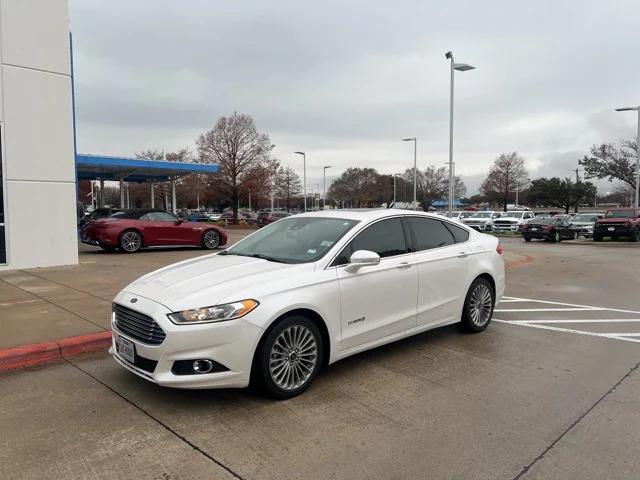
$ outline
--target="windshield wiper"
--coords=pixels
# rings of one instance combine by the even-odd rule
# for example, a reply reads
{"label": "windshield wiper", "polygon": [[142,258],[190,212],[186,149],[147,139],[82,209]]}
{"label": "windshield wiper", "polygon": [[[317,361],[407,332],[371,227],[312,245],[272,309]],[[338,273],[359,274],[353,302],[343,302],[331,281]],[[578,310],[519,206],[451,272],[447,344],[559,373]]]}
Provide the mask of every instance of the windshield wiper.
{"label": "windshield wiper", "polygon": [[268,255],[257,253],[253,253],[255,254],[242,254],[240,255],[244,256],[261,259],[278,263],[289,263],[285,261],[284,260],[275,258]]}

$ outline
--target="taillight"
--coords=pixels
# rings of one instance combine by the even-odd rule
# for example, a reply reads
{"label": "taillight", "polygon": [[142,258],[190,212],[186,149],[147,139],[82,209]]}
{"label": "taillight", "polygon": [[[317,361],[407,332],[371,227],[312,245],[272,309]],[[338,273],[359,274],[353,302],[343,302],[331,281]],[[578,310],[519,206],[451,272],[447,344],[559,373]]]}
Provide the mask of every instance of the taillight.
{"label": "taillight", "polygon": [[496,247],[496,252],[501,255],[501,253],[502,255],[504,250],[501,244],[499,242]]}

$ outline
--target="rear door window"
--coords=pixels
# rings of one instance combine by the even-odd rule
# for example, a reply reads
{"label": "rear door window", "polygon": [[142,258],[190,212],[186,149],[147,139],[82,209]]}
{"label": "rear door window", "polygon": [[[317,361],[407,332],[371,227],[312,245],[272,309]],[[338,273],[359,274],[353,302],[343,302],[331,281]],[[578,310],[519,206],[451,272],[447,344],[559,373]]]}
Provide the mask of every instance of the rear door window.
{"label": "rear door window", "polygon": [[455,244],[455,239],[453,233],[440,221],[432,218],[408,217],[406,219],[413,236],[414,247],[416,251],[420,251],[443,247]]}

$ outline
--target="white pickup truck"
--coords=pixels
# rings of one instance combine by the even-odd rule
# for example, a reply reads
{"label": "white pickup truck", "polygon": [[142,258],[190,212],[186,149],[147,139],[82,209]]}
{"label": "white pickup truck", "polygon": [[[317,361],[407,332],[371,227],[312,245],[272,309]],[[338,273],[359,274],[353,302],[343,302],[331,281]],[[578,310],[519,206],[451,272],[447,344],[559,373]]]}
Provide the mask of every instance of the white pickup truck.
{"label": "white pickup truck", "polygon": [[510,232],[517,233],[523,228],[521,227],[535,217],[534,213],[530,211],[509,211],[504,213],[501,218],[494,220],[494,230],[502,232]]}

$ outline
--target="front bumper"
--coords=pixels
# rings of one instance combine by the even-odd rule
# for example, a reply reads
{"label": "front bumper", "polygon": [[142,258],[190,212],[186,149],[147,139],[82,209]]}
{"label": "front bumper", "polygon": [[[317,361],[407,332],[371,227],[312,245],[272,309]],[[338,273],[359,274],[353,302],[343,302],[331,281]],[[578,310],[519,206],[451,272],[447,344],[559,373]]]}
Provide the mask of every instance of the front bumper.
{"label": "front bumper", "polygon": [[491,231],[493,229],[491,224],[475,224],[467,223],[466,225],[469,227],[481,232],[487,231]]}
{"label": "front bumper", "polygon": [[[149,316],[162,328],[166,335],[161,345],[151,345],[145,344],[119,331],[114,323],[114,314],[112,314],[112,327],[113,331],[112,346],[109,351],[120,365],[139,376],[162,386],[181,388],[220,388],[247,387],[249,382],[254,351],[262,334],[262,329],[243,318],[229,321],[194,325],[177,325],[172,323],[166,315],[172,312],[164,306],[152,300],[127,292],[121,292],[115,297],[114,302]],[[175,361],[208,359],[227,367],[226,371],[202,374],[175,375],[172,371]],[[125,359],[117,351],[116,340],[119,335],[134,343],[135,349],[135,364]],[[137,298],[135,304],[131,303],[132,298]]]}
{"label": "front bumper", "polygon": [[512,232],[517,233],[521,229],[520,225],[516,224],[494,224],[493,229],[499,232]]}
{"label": "front bumper", "polygon": [[605,225],[594,228],[593,232],[598,235],[602,237],[630,237],[635,233],[633,228],[630,229],[624,226],[618,226],[620,225],[613,226]]}

